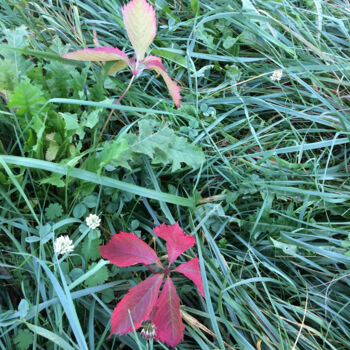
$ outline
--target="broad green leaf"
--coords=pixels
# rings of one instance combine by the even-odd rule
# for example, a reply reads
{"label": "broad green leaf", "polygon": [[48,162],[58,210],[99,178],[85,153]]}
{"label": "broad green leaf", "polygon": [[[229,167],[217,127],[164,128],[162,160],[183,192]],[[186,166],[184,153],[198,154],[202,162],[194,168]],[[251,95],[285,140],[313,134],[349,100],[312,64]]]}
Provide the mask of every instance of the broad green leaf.
{"label": "broad green leaf", "polygon": [[99,116],[102,110],[103,109],[97,109],[93,111],[89,113],[88,114],[85,110],[83,113],[82,118],[82,123],[84,126],[85,127],[92,128],[97,124],[99,120]]}
{"label": "broad green leaf", "polygon": [[60,113],[60,114],[65,121],[67,130],[73,130],[75,131],[80,128],[80,126],[78,120],[77,114],[65,113]]}
{"label": "broad green leaf", "polygon": [[[132,152],[145,154],[151,158],[153,164],[164,164],[162,165],[172,164],[172,171],[176,171],[180,168],[182,163],[186,164],[194,169],[198,169],[205,160],[204,154],[200,148],[189,143],[187,141],[184,137],[177,136],[174,131],[166,126],[160,124],[153,120],[142,120],[138,123],[139,131],[138,136],[134,133],[130,133],[124,136],[128,143]],[[117,160],[113,165],[123,165]],[[129,157],[132,157],[129,152]]]}
{"label": "broad green leaf", "polygon": [[13,62],[9,60],[0,60],[0,92],[3,93],[12,93],[14,90],[18,83],[18,77],[16,68]]}
{"label": "broad green leaf", "polygon": [[56,173],[54,173],[50,175],[50,176],[42,178],[39,181],[40,184],[49,184],[53,185],[57,187],[63,187],[65,186],[65,182],[62,179],[63,175]]}
{"label": "broad green leaf", "polygon": [[95,260],[101,257],[99,250],[99,248],[98,248],[101,243],[101,240],[99,239],[92,239],[88,236],[87,236],[84,241],[82,247],[82,253],[87,261],[91,260]]}
{"label": "broad green leaf", "polygon": [[20,53],[10,49],[12,48],[10,47],[19,49],[23,48],[29,44],[27,38],[29,33],[24,25],[22,25],[14,29],[10,29],[2,28],[2,31],[8,47],[2,47],[1,51],[1,55],[6,59],[13,62],[16,68],[16,76],[23,76],[27,71],[33,67],[33,64],[28,60],[23,58]]}
{"label": "broad green leaf", "polygon": [[122,6],[123,19],[126,30],[130,41],[135,51],[135,54],[138,62],[143,59],[146,51],[150,45],[153,41],[156,34],[156,16],[154,8],[145,0],[132,0],[123,7]]}
{"label": "broad green leaf", "polygon": [[33,333],[31,333],[28,329],[22,330],[24,329],[20,329],[18,332],[18,333],[14,338],[14,343],[16,347],[17,350],[26,350],[30,347],[33,342]]}
{"label": "broad green leaf", "polygon": [[129,146],[125,140],[120,138],[117,139],[111,142],[105,142],[102,152],[101,151],[99,158],[96,160],[99,162],[97,171],[100,173],[103,167],[109,163],[113,160],[117,160],[121,154],[129,148]]}
{"label": "broad green leaf", "polygon": [[31,84],[29,80],[27,79],[23,81],[16,87],[8,105],[8,107],[13,108],[17,108],[17,115],[21,116],[27,113],[31,114],[35,114],[39,110],[41,109],[46,102],[42,92],[39,88]]}
{"label": "broad green leaf", "polygon": [[[108,269],[106,266],[102,266],[97,273],[95,273],[91,276],[84,281],[86,282],[84,282],[87,287],[90,287],[102,284],[108,279]],[[90,265],[89,271],[93,269],[97,264],[98,263],[94,263]]]}

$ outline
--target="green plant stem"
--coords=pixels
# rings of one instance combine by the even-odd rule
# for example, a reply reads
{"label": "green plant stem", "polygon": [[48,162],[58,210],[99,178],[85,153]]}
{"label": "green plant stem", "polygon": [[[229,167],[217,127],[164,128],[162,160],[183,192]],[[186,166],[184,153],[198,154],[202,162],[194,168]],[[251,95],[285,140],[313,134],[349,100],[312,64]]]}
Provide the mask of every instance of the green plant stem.
{"label": "green plant stem", "polygon": [[[134,80],[135,76],[134,74],[133,76],[129,82],[129,83],[126,89],[125,90],[115,103],[116,105],[120,103],[120,102],[126,94],[130,88]],[[106,120],[105,124],[104,124],[102,129],[99,135],[97,142],[99,142],[103,134],[103,133],[107,126],[113,113],[114,113],[114,110],[111,110],[110,114],[109,114],[107,119]]]}

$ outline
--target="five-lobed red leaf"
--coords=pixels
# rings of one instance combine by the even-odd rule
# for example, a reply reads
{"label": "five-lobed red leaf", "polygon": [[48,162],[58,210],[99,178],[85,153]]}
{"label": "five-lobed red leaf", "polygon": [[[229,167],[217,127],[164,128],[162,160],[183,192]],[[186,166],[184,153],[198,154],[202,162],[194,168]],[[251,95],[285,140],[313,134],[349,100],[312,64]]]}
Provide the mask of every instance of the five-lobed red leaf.
{"label": "five-lobed red leaf", "polygon": [[113,264],[115,264],[121,267],[129,266],[141,263],[148,265],[155,263],[159,266],[162,266],[160,261],[156,253],[153,249],[134,234],[130,233],[120,232],[119,234],[115,234],[112,238],[107,244],[103,246],[99,246],[99,250],[102,257],[109,260]]}
{"label": "five-lobed red leaf", "polygon": [[159,226],[155,227],[154,232],[156,235],[166,240],[166,244],[168,255],[169,265],[171,265],[177,258],[180,255],[195,244],[195,237],[185,234],[177,223],[173,225],[167,225],[163,224]]}
{"label": "five-lobed red leaf", "polygon": [[180,300],[178,296],[172,280],[168,277],[164,285],[161,293],[155,307],[155,312],[152,318],[152,321],[156,327],[156,340],[161,340],[162,342],[174,347],[182,340],[184,336],[183,332],[185,327],[182,321],[180,310]]}
{"label": "five-lobed red leaf", "polygon": [[156,274],[130,289],[128,293],[118,304],[112,313],[111,322],[111,332],[110,336],[115,333],[119,335],[122,335],[133,331],[132,325],[130,319],[130,315],[134,326],[136,330],[141,326],[142,322],[148,319],[149,315],[157,301],[159,293],[159,290],[163,280],[163,274]]}
{"label": "five-lobed red leaf", "polygon": [[194,282],[202,296],[204,297],[204,293],[202,280],[199,262],[197,255],[196,257],[187,262],[180,265],[175,268],[172,272],[178,272],[183,274],[188,278]]}

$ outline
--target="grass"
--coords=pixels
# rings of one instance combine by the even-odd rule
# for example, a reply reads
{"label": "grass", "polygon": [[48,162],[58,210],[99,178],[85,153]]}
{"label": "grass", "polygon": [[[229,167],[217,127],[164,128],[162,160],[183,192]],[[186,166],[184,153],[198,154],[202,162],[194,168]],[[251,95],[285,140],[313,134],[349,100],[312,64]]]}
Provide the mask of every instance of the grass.
{"label": "grass", "polygon": [[[350,293],[349,214],[350,185],[349,180],[349,57],[350,51],[349,4],[345,1],[201,0],[199,14],[195,17],[189,1],[157,1],[158,33],[151,52],[161,56],[172,76],[182,87],[183,104],[179,110],[173,108],[164,83],[149,72],[137,79],[123,100],[104,135],[106,141],[129,132],[136,132],[138,120],[148,118],[167,126],[205,152],[206,160],[198,170],[186,165],[175,172],[145,156],[137,157],[129,170],[120,167],[103,171],[101,177],[82,163],[87,156],[99,149],[97,128],[102,126],[113,99],[121,95],[130,77],[129,73],[121,72],[104,84],[98,64],[87,68],[81,62],[71,66],[82,92],[79,96],[73,88],[64,94],[65,79],[61,87],[52,66],[46,70],[45,100],[51,109],[45,112],[48,118],[56,113],[83,113],[101,109],[99,125],[87,132],[76,160],[68,165],[67,149],[53,161],[46,161],[44,151],[35,153],[28,129],[30,122],[7,106],[9,96],[1,90],[0,129],[1,170],[0,245],[0,349],[130,349],[168,348],[157,342],[148,344],[137,334],[108,338],[110,313],[128,288],[147,276],[146,270],[138,266],[128,268],[126,274],[86,254],[87,242],[108,241],[109,233],[139,231],[147,242],[163,246],[151,236],[154,225],[178,222],[185,231],[195,235],[198,244],[188,256],[199,255],[206,299],[200,298],[194,287],[177,279],[186,331],[179,349],[350,349],[349,298]],[[72,49],[93,45],[93,29],[101,43],[132,52],[123,28],[119,1],[65,0],[41,1],[0,0],[1,41],[6,46],[5,28],[27,26],[29,43],[12,57],[19,59],[17,69],[24,61],[36,66],[57,62],[58,38]],[[76,255],[59,258],[53,253],[53,238],[66,233],[78,244]],[[87,212],[102,213],[102,227],[99,238],[88,240],[91,234],[82,224]],[[64,174],[62,188],[46,182],[51,173]],[[88,277],[101,274],[105,268],[108,272],[107,279],[94,284]],[[57,216],[48,209],[51,203],[62,207],[62,214]],[[274,70],[283,70],[281,81],[271,81]],[[76,136],[68,135],[69,143],[76,142]]]}

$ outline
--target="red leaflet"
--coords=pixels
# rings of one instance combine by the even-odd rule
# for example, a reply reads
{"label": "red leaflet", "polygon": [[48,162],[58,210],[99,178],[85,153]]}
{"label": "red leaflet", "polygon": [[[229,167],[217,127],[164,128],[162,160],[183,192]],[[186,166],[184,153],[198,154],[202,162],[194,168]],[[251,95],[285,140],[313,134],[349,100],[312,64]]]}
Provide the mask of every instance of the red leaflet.
{"label": "red leaflet", "polygon": [[177,258],[180,255],[195,244],[195,237],[188,235],[187,236],[177,223],[173,225],[167,225],[163,224],[159,226],[154,229],[154,233],[158,236],[166,240],[166,244],[168,255],[169,265],[171,265]]}
{"label": "red leaflet", "polygon": [[180,91],[180,87],[171,79],[161,62],[161,58],[154,56],[147,56],[144,61],[145,67],[151,70],[155,70],[156,72],[162,76],[168,88],[170,94],[177,108],[178,107],[179,109],[181,98]]}
{"label": "red leaflet", "polygon": [[109,242],[104,246],[99,246],[99,251],[103,258],[108,259],[112,263],[117,265],[121,267],[125,266],[129,266],[141,263],[148,265],[155,263],[159,266],[162,266],[160,261],[155,251],[149,246],[140,239],[133,233],[126,233],[122,232],[118,234],[115,234]]}
{"label": "red leaflet", "polygon": [[203,286],[198,258],[197,256],[191,260],[176,267],[172,272],[178,272],[183,274],[194,282],[202,296],[205,297],[204,294]]}
{"label": "red leaflet", "polygon": [[160,339],[162,342],[174,347],[183,339],[183,335],[184,325],[181,318],[180,307],[180,300],[177,294],[172,280],[168,277],[165,283],[157,303],[156,306],[156,310],[152,320],[156,327],[156,340]]}
{"label": "red leaflet", "polygon": [[111,319],[112,326],[110,336],[115,333],[121,335],[128,333],[133,331],[132,325],[130,321],[129,310],[135,329],[138,329],[141,325],[142,321],[147,320],[148,317],[158,298],[159,291],[164,275],[162,274],[156,274],[134,287],[130,289],[128,294],[120,301],[114,310]]}

